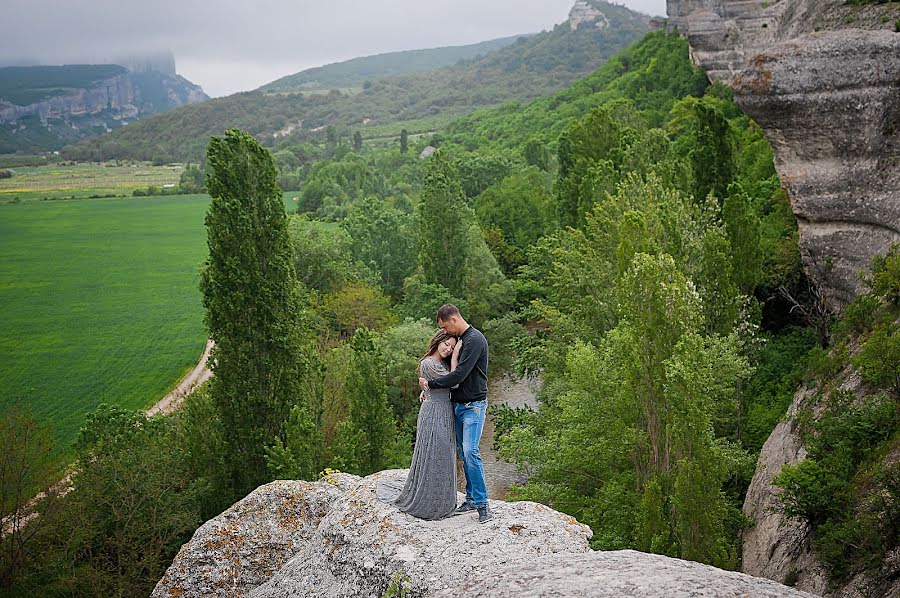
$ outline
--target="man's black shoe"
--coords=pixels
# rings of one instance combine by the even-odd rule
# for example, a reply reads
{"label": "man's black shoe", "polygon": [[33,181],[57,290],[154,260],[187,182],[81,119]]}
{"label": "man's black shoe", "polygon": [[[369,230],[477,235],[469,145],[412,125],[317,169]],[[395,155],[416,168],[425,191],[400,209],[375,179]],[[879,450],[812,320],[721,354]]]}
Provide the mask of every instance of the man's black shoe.
{"label": "man's black shoe", "polygon": [[479,517],[478,521],[480,524],[488,522],[492,519],[492,515],[487,505],[477,508]]}
{"label": "man's black shoe", "polygon": [[467,502],[464,502],[455,509],[452,514],[455,515],[459,515],[475,510],[476,507],[471,503]]}

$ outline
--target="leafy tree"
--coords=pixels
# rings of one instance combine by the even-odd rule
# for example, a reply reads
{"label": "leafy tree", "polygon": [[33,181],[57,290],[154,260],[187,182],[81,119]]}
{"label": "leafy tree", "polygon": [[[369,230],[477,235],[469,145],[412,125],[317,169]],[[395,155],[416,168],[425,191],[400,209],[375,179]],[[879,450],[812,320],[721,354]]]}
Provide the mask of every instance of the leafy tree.
{"label": "leafy tree", "polygon": [[456,159],[456,164],[462,189],[466,198],[470,202],[487,188],[500,182],[513,171],[514,165],[508,158],[498,155],[488,155],[476,154]]}
{"label": "leafy tree", "polygon": [[380,331],[390,326],[394,320],[389,311],[390,300],[377,288],[362,282],[350,282],[340,289],[324,297],[320,310],[330,322],[332,329],[343,338],[354,336],[355,331],[362,327]]}
{"label": "leafy tree", "polygon": [[750,198],[742,189],[732,187],[723,204],[722,213],[722,218],[727,229],[732,255],[732,266],[734,273],[734,280],[741,292],[748,295],[754,291],[762,276],[762,258],[760,246],[761,236],[761,226],[759,218],[752,206]]}
{"label": "leafy tree", "polygon": [[362,136],[359,130],[356,130],[353,136],[353,148],[355,152],[361,152],[363,143]]}
{"label": "leafy tree", "polygon": [[402,323],[385,330],[377,339],[377,344],[383,359],[385,367],[388,397],[394,412],[400,421],[414,426],[419,404],[417,400],[418,390],[419,363],[435,330],[433,319],[422,318],[417,320],[408,319]]}
{"label": "leafy tree", "polygon": [[335,465],[356,474],[365,475],[385,468],[390,461],[391,447],[396,431],[387,397],[384,366],[381,355],[376,346],[374,334],[366,328],[359,328],[350,341],[350,366],[346,389],[349,405],[348,419],[339,425],[334,447]]}
{"label": "leafy tree", "polygon": [[285,422],[292,406],[303,402],[303,379],[310,367],[310,356],[303,337],[301,308],[286,218],[280,192],[275,184],[275,166],[270,154],[249,135],[237,130],[228,130],[224,137],[212,137],[208,152],[209,173],[208,186],[212,199],[206,218],[209,254],[201,274],[201,287],[210,337],[216,342],[210,362],[215,375],[210,384],[210,392],[222,422],[229,449],[229,459],[236,491],[244,493],[267,480],[263,447],[283,436]]}
{"label": "leafy tree", "polygon": [[[599,190],[611,191],[616,185],[615,164],[609,159],[622,140],[622,132],[606,106],[593,110],[581,120],[571,124],[561,137],[558,148],[557,213],[561,226],[579,227],[584,221],[584,214],[591,209],[594,201],[603,197]],[[601,184],[598,190],[596,182]]]}
{"label": "leafy tree", "polygon": [[205,173],[199,165],[194,165],[188,164],[180,175],[178,188],[180,193],[189,194],[206,193],[205,180]]}
{"label": "leafy tree", "polygon": [[[541,237],[553,228],[555,217],[550,203],[549,182],[547,176],[534,167],[511,175],[498,184],[488,188],[475,199],[475,210],[480,224],[486,229],[497,229],[500,240],[491,248],[506,274],[510,274],[523,263],[527,249]],[[510,247],[504,256],[493,249],[497,245]]]}
{"label": "leafy tree", "polygon": [[200,521],[200,496],[208,489],[204,483],[194,478],[174,420],[164,416],[148,418],[142,413],[102,404],[88,417],[76,443],[77,467],[72,479],[73,491],[63,499],[65,507],[60,525],[52,530],[48,540],[56,548],[44,571],[53,581],[47,593],[64,592],[79,595],[148,595],[170,562],[180,544],[187,540]]}
{"label": "leafy tree", "polygon": [[[45,488],[54,481],[53,444],[49,426],[39,424],[27,408],[17,405],[7,412],[0,420],[0,446],[4,446],[0,460],[0,519],[3,523],[3,536],[0,540],[0,588],[8,589],[21,576],[35,556],[35,542],[46,527],[58,524],[55,518],[59,510],[58,487]],[[29,505],[32,498],[38,491],[46,488],[43,498]]]}
{"label": "leafy tree", "polygon": [[405,128],[401,130],[399,144],[400,142],[400,154],[406,154],[409,148],[408,143],[408,132]]}
{"label": "leafy tree", "polygon": [[402,294],[404,280],[413,273],[416,263],[416,237],[414,216],[390,206],[372,196],[356,203],[350,208],[346,217],[341,221],[341,225],[349,234],[352,240],[350,248],[353,257],[366,267],[380,275],[381,283],[387,293],[395,299]]}
{"label": "leafy tree", "polygon": [[464,198],[455,167],[446,154],[439,150],[428,160],[421,202],[417,208],[417,219],[419,235],[418,261],[426,283],[442,285],[453,295],[465,296],[465,244],[469,227]]}
{"label": "leafy tree", "polygon": [[311,220],[304,216],[290,216],[288,220],[288,232],[292,248],[292,259],[297,280],[307,288],[326,294],[338,291],[349,281],[362,277],[362,269],[353,261],[351,252],[352,240],[345,230],[319,221]]}

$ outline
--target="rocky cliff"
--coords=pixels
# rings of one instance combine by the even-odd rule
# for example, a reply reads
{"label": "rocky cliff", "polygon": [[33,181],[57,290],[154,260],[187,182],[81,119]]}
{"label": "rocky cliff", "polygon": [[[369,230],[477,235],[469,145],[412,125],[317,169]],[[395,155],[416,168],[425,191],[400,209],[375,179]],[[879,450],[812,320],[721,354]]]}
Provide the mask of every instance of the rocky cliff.
{"label": "rocky cliff", "polygon": [[777,170],[789,194],[800,226],[800,242],[806,268],[832,307],[839,309],[861,290],[857,273],[868,265],[871,257],[900,239],[900,34],[892,32],[900,12],[898,3],[849,6],[842,0],[668,0],[669,27],[686,35],[694,60],[711,78],[734,86],[736,102],[762,126],[775,151]]}
{"label": "rocky cliff", "polygon": [[[0,152],[53,150],[75,140],[104,133],[150,114],[158,113],[179,106],[209,99],[200,87],[177,75],[150,70],[132,71],[121,67],[121,72],[92,81],[86,81],[83,87],[73,87],[48,80],[45,85],[37,83],[38,88],[44,86],[57,91],[31,101],[12,100],[0,96]],[[13,67],[0,70],[0,79],[7,75],[26,78],[29,67]],[[43,72],[55,68],[63,71],[69,67],[36,67]],[[66,78],[64,72],[59,77]]]}
{"label": "rocky cliff", "polygon": [[529,596],[655,597],[660,596],[713,596],[798,597],[808,595],[774,582],[685,561],[630,551],[592,552],[587,545],[591,530],[571,517],[535,503],[491,501],[495,519],[481,526],[473,516],[453,517],[434,522],[420,521],[376,500],[376,481],[404,473],[394,470],[362,478],[336,473],[319,482],[279,481],[261,487],[217,517],[204,524],[182,548],[155,589],[152,596],[249,596],[266,597],[449,596],[472,595],[518,598]]}

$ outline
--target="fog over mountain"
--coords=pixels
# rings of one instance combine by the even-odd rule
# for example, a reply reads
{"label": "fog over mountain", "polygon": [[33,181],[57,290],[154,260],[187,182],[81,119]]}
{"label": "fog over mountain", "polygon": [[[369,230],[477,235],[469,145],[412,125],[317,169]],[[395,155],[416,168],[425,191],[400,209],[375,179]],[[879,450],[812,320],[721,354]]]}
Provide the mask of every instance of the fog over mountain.
{"label": "fog over mountain", "polygon": [[[4,4],[4,17],[0,22],[0,63],[8,65],[112,62],[122,56],[167,51],[175,53],[178,73],[203,87],[211,97],[252,89],[278,78],[313,66],[389,51],[474,43],[499,37],[539,31],[565,21],[574,0],[496,0],[486,3],[469,0],[441,3],[406,0],[347,0],[340,4],[314,2],[310,0],[294,2],[263,0],[254,3],[202,0],[183,2],[160,0],[155,3],[104,0],[82,3],[53,0],[37,3],[30,0],[7,0]],[[620,3],[649,15],[665,14],[665,0],[626,0]]]}

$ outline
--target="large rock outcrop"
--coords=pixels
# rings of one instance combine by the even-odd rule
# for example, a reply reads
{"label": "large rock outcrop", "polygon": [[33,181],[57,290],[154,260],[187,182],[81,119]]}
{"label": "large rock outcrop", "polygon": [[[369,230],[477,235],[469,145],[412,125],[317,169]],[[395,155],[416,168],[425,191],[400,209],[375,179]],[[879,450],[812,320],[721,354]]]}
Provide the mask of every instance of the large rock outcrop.
{"label": "large rock outcrop", "polygon": [[778,173],[789,194],[800,228],[800,243],[806,269],[832,308],[840,309],[862,289],[858,273],[869,265],[871,257],[900,239],[900,35],[893,32],[894,20],[900,17],[900,5],[847,6],[843,0],[778,0],[767,2],[744,0],[668,0],[669,27],[683,33],[690,43],[693,59],[712,79],[734,86],[736,102],[761,125],[775,152]]}
{"label": "large rock outcrop", "polygon": [[[106,69],[114,71],[101,78],[81,83],[85,87],[65,87],[65,93],[50,93],[31,102],[0,97],[0,151],[28,151],[57,149],[66,143],[106,132],[149,115],[209,99],[200,87],[170,71],[174,69],[174,59],[170,68],[163,64],[166,72],[152,70],[153,63],[135,63],[134,71],[110,64]],[[58,69],[62,71],[70,67],[10,67],[0,70],[0,76],[18,77],[30,69]],[[54,80],[47,80],[47,87],[54,87]],[[13,76],[5,71],[16,71]],[[61,78],[52,73],[48,76]]]}
{"label": "large rock outcrop", "polygon": [[811,531],[809,524],[797,518],[789,518],[782,514],[777,488],[771,483],[785,465],[793,465],[806,458],[806,450],[799,433],[795,417],[800,406],[812,394],[804,388],[796,395],[785,419],[778,424],[762,448],[754,475],[746,495],[743,511],[751,523],[751,527],[744,531],[742,542],[742,569],[745,573],[782,582],[792,580],[796,587],[822,595],[827,589],[827,574],[813,553]]}
{"label": "large rock outcrop", "polygon": [[277,598],[308,596],[345,597],[382,596],[392,585],[397,596],[402,587],[405,596],[605,596],[809,596],[774,582],[685,561],[631,551],[591,552],[588,546],[591,530],[573,518],[536,503],[491,501],[495,519],[481,526],[473,515],[454,517],[434,522],[420,521],[376,500],[376,481],[404,473],[394,470],[362,478],[336,473],[317,483],[280,481],[265,485],[198,529],[191,541],[184,545],[154,591],[152,596],[251,596]]}
{"label": "large rock outcrop", "polygon": [[[817,557],[813,545],[815,538],[812,528],[801,518],[784,516],[778,496],[780,490],[772,482],[785,465],[793,465],[806,458],[807,452],[800,432],[799,415],[803,410],[814,422],[824,413],[830,403],[851,395],[858,403],[874,392],[851,366],[847,366],[824,389],[822,385],[801,388],[795,395],[783,421],[778,424],[762,448],[754,475],[746,495],[743,511],[751,523],[742,538],[742,569],[745,573],[791,584],[798,589],[833,598],[866,598],[872,596],[900,596],[900,550],[889,552],[880,566],[856,571],[839,583],[830,581],[826,570]],[[876,462],[888,463],[900,460],[900,455],[896,451],[875,456]]]}

